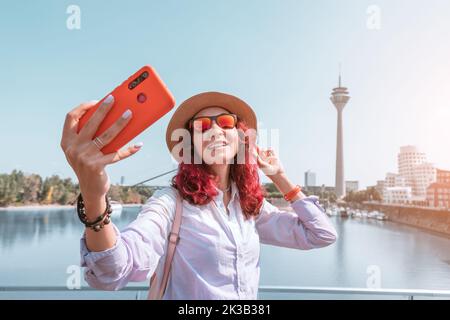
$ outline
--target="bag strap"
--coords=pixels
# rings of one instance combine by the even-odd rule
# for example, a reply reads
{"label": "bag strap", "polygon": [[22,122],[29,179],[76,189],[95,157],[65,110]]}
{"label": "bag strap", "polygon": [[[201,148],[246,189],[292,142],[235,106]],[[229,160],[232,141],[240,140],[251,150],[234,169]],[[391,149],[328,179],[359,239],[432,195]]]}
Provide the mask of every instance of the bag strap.
{"label": "bag strap", "polygon": [[[173,224],[172,225],[171,232],[169,233],[168,240],[169,241],[168,246],[164,267],[164,271],[163,276],[156,299],[161,299],[165,292],[168,280],[172,262],[176,247],[180,239],[179,232],[181,224],[182,212],[182,197],[177,190],[176,205],[176,210]],[[155,284],[156,272],[152,277],[150,286]],[[149,290],[148,299],[151,299]]]}

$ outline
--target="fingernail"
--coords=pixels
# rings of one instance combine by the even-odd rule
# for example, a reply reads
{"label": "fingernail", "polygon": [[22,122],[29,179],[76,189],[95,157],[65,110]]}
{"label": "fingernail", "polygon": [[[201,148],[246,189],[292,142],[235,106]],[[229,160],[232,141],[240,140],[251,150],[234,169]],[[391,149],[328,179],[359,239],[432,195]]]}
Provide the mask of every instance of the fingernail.
{"label": "fingernail", "polygon": [[111,95],[109,95],[105,98],[104,103],[109,104],[110,104],[114,101],[114,97]]}
{"label": "fingernail", "polygon": [[139,148],[143,146],[143,142],[139,142],[135,144],[134,147]]}
{"label": "fingernail", "polygon": [[124,119],[128,119],[131,115],[132,113],[130,109],[128,109],[122,114],[122,118]]}

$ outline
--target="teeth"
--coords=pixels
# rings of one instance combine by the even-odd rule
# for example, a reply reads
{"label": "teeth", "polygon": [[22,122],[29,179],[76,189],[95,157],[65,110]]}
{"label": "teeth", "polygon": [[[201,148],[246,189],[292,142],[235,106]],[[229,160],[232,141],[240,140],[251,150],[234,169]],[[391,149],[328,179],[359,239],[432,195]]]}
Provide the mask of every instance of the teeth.
{"label": "teeth", "polygon": [[219,142],[213,143],[209,145],[208,144],[208,149],[212,149],[224,146],[226,145],[226,142],[222,141],[223,142]]}

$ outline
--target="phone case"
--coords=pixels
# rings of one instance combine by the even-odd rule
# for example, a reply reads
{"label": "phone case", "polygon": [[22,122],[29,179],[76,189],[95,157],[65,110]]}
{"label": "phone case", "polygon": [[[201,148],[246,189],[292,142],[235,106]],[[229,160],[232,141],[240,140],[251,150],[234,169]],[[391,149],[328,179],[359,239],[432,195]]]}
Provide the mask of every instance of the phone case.
{"label": "phone case", "polygon": [[[132,112],[132,118],[128,123],[112,141],[101,149],[102,153],[106,154],[117,151],[167,113],[175,106],[175,99],[154,69],[150,66],[146,65],[127,79],[110,93],[114,96],[114,104],[106,116],[103,120],[93,138],[100,135],[122,116],[123,113],[129,108]],[[79,132],[101,104],[108,94],[93,107],[87,111],[79,121],[77,132]],[[146,72],[148,76],[144,77]]]}

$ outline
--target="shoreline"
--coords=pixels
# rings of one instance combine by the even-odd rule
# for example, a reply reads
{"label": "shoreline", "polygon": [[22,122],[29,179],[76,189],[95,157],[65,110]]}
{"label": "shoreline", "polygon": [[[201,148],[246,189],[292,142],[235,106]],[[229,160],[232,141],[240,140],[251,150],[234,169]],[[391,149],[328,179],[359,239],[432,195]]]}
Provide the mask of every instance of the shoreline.
{"label": "shoreline", "polygon": [[[43,205],[36,204],[32,205],[14,206],[0,207],[0,212],[3,211],[12,211],[29,210],[50,209],[64,209],[75,208],[75,205],[59,205],[55,204]],[[122,204],[123,208],[130,207],[135,207],[142,206],[142,204]]]}
{"label": "shoreline", "polygon": [[412,226],[420,229],[434,232],[446,235],[446,237],[450,237],[450,211],[437,209],[438,208],[418,207],[414,207],[394,205],[367,203],[363,206],[368,210],[377,210],[383,212],[388,216],[388,220],[394,222]]}

